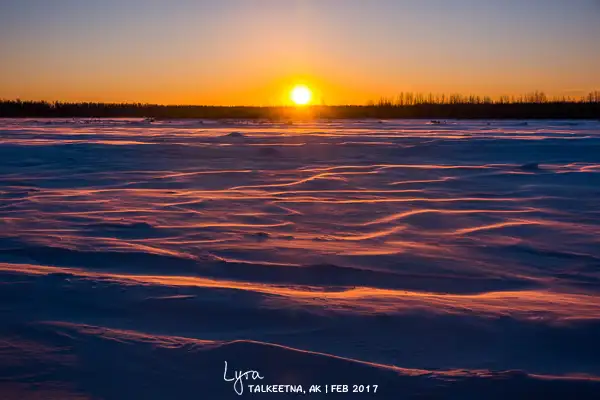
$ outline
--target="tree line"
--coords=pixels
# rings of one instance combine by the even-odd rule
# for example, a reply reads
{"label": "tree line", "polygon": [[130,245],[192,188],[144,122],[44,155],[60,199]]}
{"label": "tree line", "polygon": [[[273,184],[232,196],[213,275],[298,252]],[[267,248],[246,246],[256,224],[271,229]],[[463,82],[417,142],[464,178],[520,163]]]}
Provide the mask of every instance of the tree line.
{"label": "tree line", "polygon": [[395,98],[382,98],[376,102],[370,102],[366,105],[312,106],[304,108],[288,107],[269,107],[166,105],[135,103],[54,102],[40,101],[0,100],[0,117],[7,118],[109,118],[200,119],[260,119],[273,120],[307,118],[335,119],[340,118],[351,119],[372,118],[384,119],[401,118],[461,119],[600,119],[600,90],[579,98],[563,97],[559,98],[546,96],[542,91],[520,96],[503,96],[493,99],[487,96],[453,95],[440,95],[413,93],[401,93]]}

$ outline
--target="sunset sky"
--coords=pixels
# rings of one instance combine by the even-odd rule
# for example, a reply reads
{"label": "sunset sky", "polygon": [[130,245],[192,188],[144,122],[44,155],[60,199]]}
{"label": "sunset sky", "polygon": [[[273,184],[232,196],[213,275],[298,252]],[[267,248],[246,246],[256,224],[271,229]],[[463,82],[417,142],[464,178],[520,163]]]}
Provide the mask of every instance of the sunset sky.
{"label": "sunset sky", "polygon": [[0,99],[36,99],[69,101],[146,102],[168,104],[277,105],[287,102],[290,88],[301,82],[312,88],[316,102],[330,104],[360,104],[404,91],[444,93],[470,93],[490,96],[520,94],[540,89],[551,95],[578,96],[600,87],[600,0],[213,0],[0,0]]}

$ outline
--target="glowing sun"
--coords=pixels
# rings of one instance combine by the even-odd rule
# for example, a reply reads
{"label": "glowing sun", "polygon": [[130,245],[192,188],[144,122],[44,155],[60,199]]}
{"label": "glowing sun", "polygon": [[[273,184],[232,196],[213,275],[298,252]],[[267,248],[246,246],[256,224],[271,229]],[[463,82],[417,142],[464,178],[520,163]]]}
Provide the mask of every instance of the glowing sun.
{"label": "glowing sun", "polygon": [[310,103],[313,95],[311,90],[305,85],[296,85],[290,93],[290,97],[293,102],[294,103],[299,106],[306,105]]}

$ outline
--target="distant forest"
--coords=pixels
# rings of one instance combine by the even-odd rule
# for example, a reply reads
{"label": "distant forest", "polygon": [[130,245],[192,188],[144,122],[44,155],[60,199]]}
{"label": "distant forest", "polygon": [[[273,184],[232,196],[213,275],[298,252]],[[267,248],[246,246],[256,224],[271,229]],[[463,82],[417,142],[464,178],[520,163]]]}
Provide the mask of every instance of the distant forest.
{"label": "distant forest", "polygon": [[409,93],[402,93],[395,98],[384,98],[366,105],[344,105],[334,106],[318,105],[306,107],[267,107],[164,105],[133,103],[78,103],[10,100],[0,100],[0,118],[127,118],[182,119],[188,118],[201,119],[252,119],[283,120],[307,118],[330,119],[355,119],[372,118],[383,119],[406,118],[447,119],[600,119],[600,91],[596,91],[580,98],[549,98],[542,91],[518,97],[502,97],[495,99],[489,97],[454,95],[429,95]]}

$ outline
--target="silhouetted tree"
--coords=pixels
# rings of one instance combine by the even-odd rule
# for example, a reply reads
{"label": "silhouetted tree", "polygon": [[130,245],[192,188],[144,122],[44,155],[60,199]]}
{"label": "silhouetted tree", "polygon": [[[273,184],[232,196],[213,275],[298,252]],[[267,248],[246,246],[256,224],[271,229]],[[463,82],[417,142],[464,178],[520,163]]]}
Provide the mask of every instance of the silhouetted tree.
{"label": "silhouetted tree", "polygon": [[[550,98],[543,92],[537,91],[520,97],[502,95],[496,99],[472,95],[466,96],[460,94],[440,95],[402,92],[395,98],[383,97],[376,102],[370,101],[364,106],[327,106],[323,105],[311,107],[303,115],[315,118],[425,118],[438,119],[461,118],[494,119],[552,119],[571,118],[600,119],[600,91],[594,91],[578,99],[568,97]],[[271,120],[295,118],[299,115],[294,107],[232,107],[146,104],[138,103],[94,103],[88,102],[78,103],[16,100],[0,100],[0,117],[71,118],[99,118],[103,117],[118,118],[124,117],[141,118],[150,117],[160,119],[196,118],[201,119],[267,119]]]}

